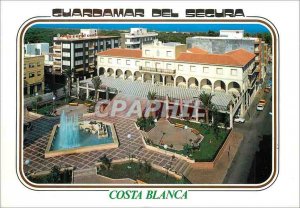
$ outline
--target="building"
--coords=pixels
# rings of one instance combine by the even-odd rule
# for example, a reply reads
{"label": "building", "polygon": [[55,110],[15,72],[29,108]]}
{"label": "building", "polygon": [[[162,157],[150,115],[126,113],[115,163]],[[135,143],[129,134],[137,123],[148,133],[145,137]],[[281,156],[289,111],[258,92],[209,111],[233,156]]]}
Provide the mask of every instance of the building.
{"label": "building", "polygon": [[146,28],[131,28],[129,33],[121,33],[121,48],[142,49],[141,48],[143,44],[148,44],[152,43],[156,38],[157,40],[158,33],[152,32],[148,32]]}
{"label": "building", "polygon": [[264,52],[263,48],[264,42],[260,38],[250,37],[244,37],[244,30],[220,30],[220,34],[219,37],[212,37],[202,36],[190,37],[186,39],[187,47],[189,48],[193,48],[195,47],[203,49],[213,54],[223,54],[228,52],[234,50],[241,48],[256,54],[255,62],[256,66],[256,70],[259,72],[257,82],[264,78],[266,74],[265,72],[264,61],[263,62]]}
{"label": "building", "polygon": [[35,95],[37,94],[35,93],[42,94],[44,93],[44,55],[25,55],[24,60],[24,95],[25,97]]}
{"label": "building", "polygon": [[48,55],[49,53],[49,43],[29,43],[24,45],[24,52],[25,54],[34,55]]}
{"label": "building", "polygon": [[53,73],[58,74],[62,74],[65,69],[75,69],[75,76],[80,76],[89,75],[94,73],[97,62],[96,56],[97,52],[104,51],[113,48],[119,47],[119,37],[115,36],[102,36],[98,35],[96,29],[81,29],[80,33],[76,35],[68,35],[60,36],[58,33],[58,36],[53,38]]}
{"label": "building", "polygon": [[156,41],[152,44],[144,45],[141,50],[134,49],[112,49],[98,53],[98,59],[97,64],[98,74],[115,79],[129,80],[135,82],[140,82],[155,85],[197,90],[198,91],[207,91],[215,94],[221,99],[228,94],[230,98],[222,105],[227,113],[227,108],[230,103],[230,99],[232,99],[235,105],[231,114],[233,116],[237,112],[243,115],[253,100],[256,90],[255,82],[257,74],[255,60],[255,54],[251,53],[244,49],[238,49],[222,54],[212,54],[198,48],[186,49],[186,44],[174,43],[164,43]]}

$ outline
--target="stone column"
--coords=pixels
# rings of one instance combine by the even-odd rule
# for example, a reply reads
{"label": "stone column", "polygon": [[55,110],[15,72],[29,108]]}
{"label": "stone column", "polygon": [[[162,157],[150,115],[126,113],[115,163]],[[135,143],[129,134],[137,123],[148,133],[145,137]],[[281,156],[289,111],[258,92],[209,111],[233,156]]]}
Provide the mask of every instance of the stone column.
{"label": "stone column", "polygon": [[76,87],[77,85],[77,98],[79,98],[79,94],[80,90],[79,85],[79,78],[77,78]]}
{"label": "stone column", "polygon": [[166,119],[170,118],[169,117],[169,99],[167,94],[165,102],[166,106]]}
{"label": "stone column", "polygon": [[152,73],[152,85],[154,85],[154,75]]}
{"label": "stone column", "polygon": [[233,128],[233,111],[232,113],[233,109],[233,107],[230,103],[230,115],[229,113],[230,119],[230,128]]}
{"label": "stone column", "polygon": [[174,87],[176,87],[176,79],[174,77]]}
{"label": "stone column", "polygon": [[162,75],[163,81],[163,86],[165,86],[165,75]]}
{"label": "stone column", "polygon": [[196,112],[195,114],[196,118],[197,123],[199,120],[199,111],[198,113],[199,109],[199,101],[197,98],[195,102],[196,110],[195,108]]}
{"label": "stone column", "polygon": [[245,97],[243,94],[241,98],[242,99],[241,106],[241,116],[243,116],[245,108]]}
{"label": "stone column", "polygon": [[86,76],[84,76],[84,80],[86,80]]}
{"label": "stone column", "polygon": [[188,90],[188,80],[186,83],[186,87]]}
{"label": "stone column", "polygon": [[141,74],[142,82],[143,84],[144,81],[144,73]]}
{"label": "stone column", "polygon": [[88,83],[86,83],[86,99],[90,98],[89,97],[89,94]]}

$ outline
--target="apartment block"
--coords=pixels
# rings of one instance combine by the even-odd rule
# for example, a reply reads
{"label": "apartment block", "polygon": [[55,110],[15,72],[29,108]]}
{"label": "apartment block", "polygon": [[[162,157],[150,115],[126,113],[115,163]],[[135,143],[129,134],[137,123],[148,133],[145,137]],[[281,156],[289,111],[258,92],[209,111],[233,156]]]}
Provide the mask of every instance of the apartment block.
{"label": "apartment block", "polygon": [[25,55],[24,60],[24,71],[23,69],[24,75],[23,74],[24,81],[24,96],[26,97],[38,94],[43,94],[44,92],[44,55]]}
{"label": "apartment block", "polygon": [[141,49],[143,44],[148,44],[152,43],[156,38],[157,40],[158,33],[152,32],[148,32],[146,28],[131,28],[129,33],[121,33],[121,48],[140,49]]}
{"label": "apartment block", "polygon": [[212,54],[223,54],[233,50],[244,49],[256,55],[255,59],[256,69],[258,73],[258,80],[264,79],[265,73],[263,65],[263,61],[264,53],[263,46],[264,42],[260,38],[252,37],[244,37],[244,30],[220,30],[220,34],[219,37],[212,37],[202,36],[190,37],[186,39],[187,47],[190,48],[200,48],[207,51]]}
{"label": "apartment block", "polygon": [[84,75],[95,74],[96,70],[97,61],[96,56],[97,53],[103,51],[113,48],[119,47],[119,36],[104,36],[98,35],[96,29],[81,29],[80,33],[76,35],[66,35],[62,36],[58,35],[53,38],[53,74],[62,74],[65,69],[75,69],[75,77]]}

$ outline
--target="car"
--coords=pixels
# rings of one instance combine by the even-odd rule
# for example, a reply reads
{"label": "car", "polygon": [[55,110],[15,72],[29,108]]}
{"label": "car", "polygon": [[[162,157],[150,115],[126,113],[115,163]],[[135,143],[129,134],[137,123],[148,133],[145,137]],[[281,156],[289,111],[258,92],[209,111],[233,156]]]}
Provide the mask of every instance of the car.
{"label": "car", "polygon": [[258,110],[256,111],[263,111],[265,105],[263,104],[258,104],[256,109]]}
{"label": "car", "polygon": [[264,105],[266,105],[266,100],[264,99],[260,99],[259,102],[259,104]]}
{"label": "car", "polygon": [[244,123],[245,121],[245,119],[241,117],[236,117],[234,120],[234,122],[239,123]]}

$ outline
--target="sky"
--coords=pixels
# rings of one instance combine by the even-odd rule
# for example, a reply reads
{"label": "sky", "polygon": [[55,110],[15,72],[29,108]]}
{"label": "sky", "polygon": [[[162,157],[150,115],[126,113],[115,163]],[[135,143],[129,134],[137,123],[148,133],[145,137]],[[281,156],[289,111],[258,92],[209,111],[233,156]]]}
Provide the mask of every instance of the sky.
{"label": "sky", "polygon": [[133,27],[141,27],[149,29],[147,30],[152,30],[168,32],[174,32],[172,31],[181,32],[205,32],[209,30],[217,31],[222,30],[243,30],[249,33],[268,32],[268,30],[265,26],[258,24],[205,24],[201,23],[183,24],[173,24],[165,23],[153,24],[149,23],[149,24],[144,23],[142,24],[138,23],[134,24],[123,24],[115,23],[117,24],[112,23],[108,24],[91,24],[36,24],[31,27],[38,28],[69,28],[86,29],[91,28],[95,29],[114,30],[127,30]]}

